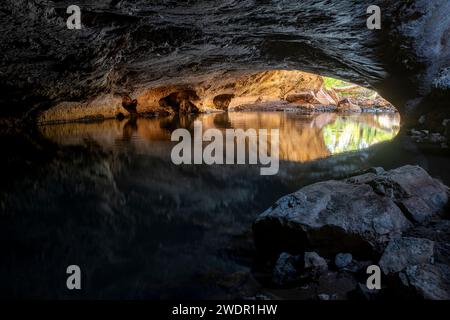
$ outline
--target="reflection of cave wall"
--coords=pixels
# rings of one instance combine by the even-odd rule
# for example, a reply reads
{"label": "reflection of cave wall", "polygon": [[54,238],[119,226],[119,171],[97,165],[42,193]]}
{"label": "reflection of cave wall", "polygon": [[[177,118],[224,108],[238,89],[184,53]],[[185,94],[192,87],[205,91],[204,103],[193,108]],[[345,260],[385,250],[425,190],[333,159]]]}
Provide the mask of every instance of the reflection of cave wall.
{"label": "reflection of cave wall", "polygon": [[[280,134],[279,149],[279,160],[301,162],[317,160],[338,153],[359,150],[380,142],[390,140],[398,133],[400,120],[398,114],[388,114],[378,115],[370,114],[340,115],[333,113],[322,113],[306,115],[297,114],[266,112],[260,112],[244,113],[234,112],[232,113],[217,113],[202,115],[174,115],[163,118],[131,118],[119,123],[115,121],[106,121],[100,124],[96,123],[69,123],[61,125],[40,127],[40,132],[43,136],[56,143],[65,145],[82,144],[85,139],[92,139],[107,149],[113,149],[119,141],[130,141],[132,136],[136,135],[138,139],[133,139],[132,143],[136,145],[136,149],[153,154],[161,151],[158,146],[158,142],[170,140],[171,133],[176,129],[182,127],[193,131],[194,121],[201,121],[203,130],[214,128],[220,129],[237,127],[247,130],[253,128],[278,129]],[[164,154],[170,154],[171,145],[160,144],[160,148],[165,148]],[[351,139],[346,139],[345,134],[351,128]],[[333,140],[327,140],[328,134],[332,135]],[[365,147],[359,149],[360,144]]]}
{"label": "reflection of cave wall", "polygon": [[[5,0],[1,3],[0,20],[2,31],[0,46],[2,57],[0,64],[1,114],[9,116],[33,116],[39,111],[63,102],[69,104],[76,102],[82,108],[91,104],[92,99],[114,100],[114,95],[128,93],[135,99],[148,88],[163,87],[174,84],[187,85],[204,81],[212,74],[223,76],[231,70],[245,73],[271,69],[304,70],[337,77],[359,84],[370,84],[403,111],[420,103],[413,98],[424,97],[430,90],[441,69],[449,66],[450,52],[448,37],[450,3],[446,0],[419,0],[391,2],[380,0],[336,1],[327,2],[287,0],[279,3],[273,2],[239,1],[233,2],[211,1],[207,2],[127,1],[112,2],[108,0],[80,3],[83,14],[83,29],[75,32],[65,29],[66,9],[70,1]],[[375,4],[381,6],[383,17],[381,32],[366,29],[366,7]]]}

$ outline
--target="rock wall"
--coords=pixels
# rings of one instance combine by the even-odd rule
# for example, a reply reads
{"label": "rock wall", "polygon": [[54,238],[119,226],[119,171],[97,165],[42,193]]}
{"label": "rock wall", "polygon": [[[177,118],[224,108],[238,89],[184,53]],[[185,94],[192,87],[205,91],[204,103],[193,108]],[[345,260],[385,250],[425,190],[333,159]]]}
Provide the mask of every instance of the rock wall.
{"label": "rock wall", "polygon": [[[303,91],[319,91],[324,83],[322,77],[305,72],[297,71],[274,70],[249,73],[226,72],[212,75],[208,78],[198,82],[159,86],[141,90],[135,93],[137,104],[137,112],[144,114],[163,114],[178,111],[183,113],[228,110],[247,104],[262,104],[268,102],[278,102],[283,103],[288,95]],[[62,102],[51,108],[40,113],[37,120],[42,123],[116,117],[120,114],[128,115],[128,111],[122,106],[122,99],[120,95],[109,94],[84,102]]]}

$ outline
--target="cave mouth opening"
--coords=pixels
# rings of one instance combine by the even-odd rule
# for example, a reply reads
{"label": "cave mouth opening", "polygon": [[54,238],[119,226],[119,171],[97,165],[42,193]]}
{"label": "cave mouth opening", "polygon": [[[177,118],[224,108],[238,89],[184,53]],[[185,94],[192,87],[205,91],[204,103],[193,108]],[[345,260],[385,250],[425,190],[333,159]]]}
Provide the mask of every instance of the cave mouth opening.
{"label": "cave mouth opening", "polygon": [[185,78],[181,80],[174,79],[156,83],[146,87],[134,90],[125,95],[114,93],[107,93],[84,102],[62,102],[40,113],[37,121],[42,124],[56,122],[84,121],[131,116],[147,115],[190,114],[218,112],[263,111],[267,112],[274,111],[308,113],[329,112],[345,114],[372,113],[397,113],[397,109],[375,91],[346,81],[298,70],[274,70],[252,71],[239,70],[241,71],[226,71],[196,78]]}
{"label": "cave mouth opening", "polygon": [[189,84],[160,86],[146,90],[137,98],[143,112],[159,108],[168,109],[173,112],[186,114],[191,113],[222,111],[297,111],[306,113],[311,112],[367,113],[393,113],[397,112],[396,108],[374,90],[342,80],[296,70],[269,70],[250,73],[226,73],[219,76],[213,76],[205,81]]}
{"label": "cave mouth opening", "polygon": [[[242,72],[227,72],[204,79],[185,79],[185,83],[159,84],[118,98],[118,106],[111,109],[111,104],[106,104],[117,100],[98,99],[80,108],[74,108],[72,113],[59,109],[55,116],[68,115],[76,115],[83,121],[63,121],[74,122],[72,129],[68,123],[65,130],[60,127],[48,128],[42,127],[44,136],[62,143],[94,136],[101,130],[108,132],[107,137],[115,136],[118,141],[166,141],[176,128],[192,130],[195,121],[199,121],[205,129],[225,130],[229,128],[248,130],[278,130],[280,135],[279,150],[280,160],[303,163],[325,158],[338,154],[362,150],[381,142],[392,140],[400,131],[400,116],[394,106],[373,90],[342,80],[301,71],[270,70],[249,73]],[[109,123],[88,125],[80,124],[88,119],[103,119],[108,117],[112,119]],[[79,132],[79,136],[68,135],[64,132]],[[46,119],[51,118],[52,108],[47,112]],[[117,131],[111,132],[111,128],[121,128]],[[102,115],[95,116],[100,112],[106,112]],[[73,104],[68,104],[69,112]],[[92,109],[92,113],[85,113]]]}
{"label": "cave mouth opening", "polygon": [[[127,117],[131,119],[120,124],[123,128],[122,140],[128,141],[132,136],[138,139],[157,141],[170,135],[170,130],[177,128],[192,129],[193,121],[201,121],[204,128],[214,128],[222,130],[226,128],[257,129],[280,129],[280,159],[298,162],[307,162],[346,152],[362,150],[380,142],[392,140],[400,131],[400,115],[394,106],[375,91],[343,80],[296,70],[268,70],[249,72],[245,71],[225,72],[219,74],[209,75],[205,78],[187,78],[184,82],[160,83],[123,96],[106,97],[94,99],[90,102],[80,106],[73,103],[62,104],[44,112],[40,124],[66,122],[90,122],[111,118],[120,121]],[[80,133],[93,129],[77,127]],[[60,135],[61,129],[57,129],[55,134]],[[65,137],[68,141],[74,137]]]}

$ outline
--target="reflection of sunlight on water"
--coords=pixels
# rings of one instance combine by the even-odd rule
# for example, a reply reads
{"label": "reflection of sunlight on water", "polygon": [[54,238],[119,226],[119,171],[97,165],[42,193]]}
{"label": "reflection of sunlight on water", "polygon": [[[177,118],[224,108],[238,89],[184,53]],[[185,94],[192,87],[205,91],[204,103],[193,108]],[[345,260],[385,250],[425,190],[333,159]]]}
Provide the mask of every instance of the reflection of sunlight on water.
{"label": "reflection of sunlight on water", "polygon": [[339,153],[364,149],[374,144],[394,138],[399,130],[400,118],[398,114],[356,114],[343,116],[335,113],[322,113],[309,115],[275,112],[233,112],[229,113],[209,114],[194,116],[125,120],[120,122],[116,120],[110,120],[99,123],[71,123],[59,125],[40,126],[41,133],[46,137],[62,145],[83,144],[85,139],[92,139],[104,148],[117,152],[122,152],[131,148],[140,154],[168,159],[174,143],[170,142],[171,132],[177,128],[187,128],[192,130],[194,121],[202,121],[203,131],[213,127],[222,130],[227,128],[256,129],[279,129],[280,136],[279,147],[280,160],[285,160],[299,162],[305,162],[327,157]]}
{"label": "reflection of sunlight on water", "polygon": [[381,142],[393,139],[397,134],[399,130],[399,117],[393,117],[390,115],[373,115],[373,123],[367,122],[349,121],[341,117],[335,121],[326,125],[323,129],[323,137],[326,145],[331,154],[360,150]]}
{"label": "reflection of sunlight on water", "polygon": [[378,123],[383,127],[388,129],[395,128],[398,132],[398,128],[400,125],[400,118],[399,116],[395,117],[392,117],[392,115],[375,115],[375,118]]}

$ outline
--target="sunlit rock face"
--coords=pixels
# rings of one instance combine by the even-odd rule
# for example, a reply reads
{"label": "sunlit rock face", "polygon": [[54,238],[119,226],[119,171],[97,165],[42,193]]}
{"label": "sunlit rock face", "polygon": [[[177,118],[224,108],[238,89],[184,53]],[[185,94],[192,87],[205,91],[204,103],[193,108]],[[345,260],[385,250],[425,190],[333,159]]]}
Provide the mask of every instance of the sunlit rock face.
{"label": "sunlit rock face", "polygon": [[[196,83],[168,85],[145,89],[136,94],[136,99],[132,99],[129,95],[122,96],[115,94],[104,95],[95,99],[79,102],[61,102],[50,108],[39,113],[37,118],[39,124],[47,124],[76,121],[87,121],[140,116],[147,117],[181,114],[206,113],[228,111],[271,111],[304,113],[325,112],[334,112],[345,114],[366,112],[379,113],[397,113],[395,107],[375,92],[363,87],[305,72],[289,70],[271,70],[251,73],[239,72],[224,72],[218,75],[212,75],[206,80]],[[340,86],[335,88],[333,84]]]}
{"label": "sunlit rock face", "polygon": [[[186,110],[186,105],[193,106],[194,110],[199,112],[232,110],[238,107],[246,105],[261,105],[265,103],[284,104],[288,96],[298,92],[314,92],[321,89],[324,82],[321,76],[299,71],[274,70],[257,72],[227,72],[211,74],[201,81],[188,83],[180,83],[149,88],[136,92],[137,108],[138,113],[170,113],[175,112],[188,113],[193,110]],[[40,113],[37,120],[42,123],[92,119],[97,117],[110,118],[116,117],[120,113],[129,114],[123,107],[121,95],[108,94],[96,99],[83,102],[60,102],[53,107]]]}
{"label": "sunlit rock face", "polygon": [[[74,101],[87,103],[93,99],[106,99],[104,95],[131,94],[135,99],[147,89],[183,83],[194,84],[227,71],[252,72],[259,70],[278,69],[303,70],[337,77],[356,83],[374,85],[381,94],[401,108],[404,100],[426,94],[439,70],[448,65],[449,58],[448,32],[450,3],[445,0],[417,0],[395,3],[378,0],[340,1],[250,1],[81,1],[77,3],[82,9],[82,30],[67,30],[66,25],[66,9],[73,1],[6,0],[1,3],[0,18],[1,41],[0,86],[3,92],[1,113],[5,115],[33,115],[60,102]],[[382,8],[382,31],[371,31],[366,28],[367,7],[375,4]]]}

